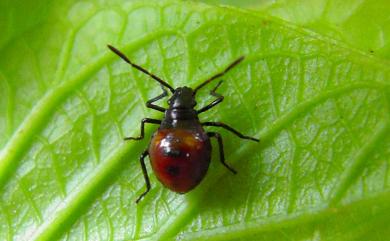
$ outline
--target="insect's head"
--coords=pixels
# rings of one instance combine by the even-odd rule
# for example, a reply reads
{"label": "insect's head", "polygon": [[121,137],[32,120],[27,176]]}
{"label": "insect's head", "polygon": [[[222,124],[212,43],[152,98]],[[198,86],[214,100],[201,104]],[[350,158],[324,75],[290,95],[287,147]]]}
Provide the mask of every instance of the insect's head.
{"label": "insect's head", "polygon": [[197,104],[194,97],[194,92],[191,88],[184,86],[185,87],[180,87],[175,89],[172,96],[169,98],[168,103],[171,108],[175,108],[182,109],[192,108]]}

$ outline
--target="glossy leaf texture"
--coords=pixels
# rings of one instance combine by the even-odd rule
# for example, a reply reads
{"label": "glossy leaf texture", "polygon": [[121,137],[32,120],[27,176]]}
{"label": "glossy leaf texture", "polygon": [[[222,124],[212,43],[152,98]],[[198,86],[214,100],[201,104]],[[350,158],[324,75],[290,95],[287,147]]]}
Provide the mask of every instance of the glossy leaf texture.
{"label": "glossy leaf texture", "polygon": [[390,20],[389,16],[390,8],[390,2],[386,0],[371,1],[369,0],[350,0],[346,1],[330,0],[277,0],[273,1],[263,0],[199,0],[211,4],[221,4],[238,6],[254,10],[263,14],[273,16],[306,28],[341,42],[350,46],[350,48],[355,48],[381,58],[390,59]]}
{"label": "glossy leaf texture", "polygon": [[[178,1],[88,1],[46,2],[44,16],[37,16],[36,24],[14,32],[15,36],[2,39],[0,67],[0,240],[385,240],[389,238],[390,184],[389,178],[390,146],[390,69],[388,61],[355,49],[350,46],[277,19],[247,10]],[[119,48],[135,62],[145,67],[174,86],[195,86],[222,69],[242,54],[246,59],[226,76],[219,92],[225,95],[224,103],[199,117],[205,121],[222,121],[251,136],[260,137],[260,144],[239,139],[224,130],[212,129],[220,131],[224,139],[227,160],[239,173],[234,176],[219,163],[215,148],[210,170],[201,185],[189,194],[180,195],[163,188],[151,172],[152,190],[138,206],[133,202],[146,189],[137,157],[148,146],[148,138],[141,142],[124,142],[122,137],[139,135],[140,119],[145,117],[162,118],[161,114],[146,108],[145,101],[161,93],[160,87],[148,77],[132,69],[105,47],[108,43]],[[205,89],[198,99],[198,107],[214,100],[207,94],[217,82]],[[146,137],[150,136],[157,126],[148,126]]]}

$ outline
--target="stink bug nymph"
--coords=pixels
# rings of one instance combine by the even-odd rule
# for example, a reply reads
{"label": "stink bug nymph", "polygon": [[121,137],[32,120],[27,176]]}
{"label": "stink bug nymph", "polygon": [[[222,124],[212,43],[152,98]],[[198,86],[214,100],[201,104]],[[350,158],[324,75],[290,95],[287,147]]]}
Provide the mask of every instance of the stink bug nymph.
{"label": "stink bug nymph", "polygon": [[[215,92],[222,82],[221,80],[209,93],[217,98],[209,104],[197,110],[195,108],[196,104],[195,97],[198,90],[214,80],[222,76],[242,61],[245,57],[240,57],[229,65],[221,72],[216,74],[193,89],[189,87],[179,87],[175,89],[163,80],[140,66],[133,63],[122,53],[112,46],[108,45],[109,49],[133,67],[144,73],[160,83],[163,90],[162,94],[145,102],[147,107],[164,113],[164,118],[161,120],[146,118],[142,119],[139,137],[127,137],[123,140],[140,140],[144,138],[144,125],[147,123],[160,125],[158,129],[153,135],[148,147],[140,156],[140,162],[146,185],[146,191],[140,195],[136,202],[137,203],[148,193],[151,187],[144,159],[149,155],[153,171],[160,182],[165,186],[175,192],[180,193],[185,193],[196,187],[204,177],[208,169],[211,157],[211,148],[210,137],[216,138],[219,146],[219,151],[220,161],[227,169],[236,175],[236,171],[225,162],[223,146],[223,142],[220,134],[216,132],[206,132],[202,127],[209,126],[221,127],[231,132],[241,138],[258,142],[260,140],[242,134],[228,125],[221,122],[199,122],[198,114],[205,112],[223,101],[224,97]],[[168,101],[169,108],[167,109],[152,103],[168,96],[167,88],[172,94]]]}

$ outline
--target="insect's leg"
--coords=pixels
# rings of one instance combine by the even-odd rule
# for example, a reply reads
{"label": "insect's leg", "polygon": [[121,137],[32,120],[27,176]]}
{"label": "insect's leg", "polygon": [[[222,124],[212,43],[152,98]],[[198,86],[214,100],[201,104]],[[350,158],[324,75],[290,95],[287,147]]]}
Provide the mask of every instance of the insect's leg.
{"label": "insect's leg", "polygon": [[259,142],[259,139],[253,137],[247,136],[246,136],[242,134],[238,131],[229,126],[228,125],[221,122],[204,122],[200,124],[203,126],[210,126],[221,127],[233,133],[239,137],[243,139],[251,140],[254,141]]}
{"label": "insect's leg", "polygon": [[208,132],[207,134],[211,139],[211,137],[215,137],[217,139],[219,147],[220,161],[224,166],[232,172],[232,173],[237,174],[237,171],[236,171],[228,165],[225,162],[224,151],[223,146],[223,142],[220,134],[215,132]]}
{"label": "insect's leg", "polygon": [[165,108],[152,104],[152,103],[161,99],[167,96],[168,94],[165,88],[161,85],[161,87],[163,91],[163,93],[162,94],[147,101],[146,104],[147,107],[158,111],[165,112],[166,110]]}
{"label": "insect's leg", "polygon": [[197,111],[198,114],[206,111],[210,109],[223,101],[224,97],[222,95],[215,92],[220,85],[222,84],[222,80],[210,91],[210,95],[217,97],[214,101],[206,106],[205,106]]}
{"label": "insect's leg", "polygon": [[137,204],[149,191],[151,187],[150,182],[147,171],[144,159],[145,159],[145,157],[149,155],[148,150],[145,150],[141,155],[139,161],[140,159],[140,162],[142,170],[146,185],[146,191],[141,194],[136,201]]}
{"label": "insect's leg", "polygon": [[140,140],[144,138],[144,127],[145,123],[157,124],[161,124],[161,120],[159,120],[148,118],[144,118],[143,120],[142,118],[141,125],[141,129],[140,127],[141,133],[139,137],[125,137],[124,140]]}

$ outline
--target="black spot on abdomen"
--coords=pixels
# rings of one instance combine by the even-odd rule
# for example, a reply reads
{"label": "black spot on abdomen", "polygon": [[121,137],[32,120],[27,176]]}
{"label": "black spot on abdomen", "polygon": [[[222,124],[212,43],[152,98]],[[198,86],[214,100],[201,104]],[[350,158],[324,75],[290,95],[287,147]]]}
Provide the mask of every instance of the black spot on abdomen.
{"label": "black spot on abdomen", "polygon": [[180,168],[176,166],[167,166],[166,168],[166,172],[171,176],[178,176],[180,173]]}

